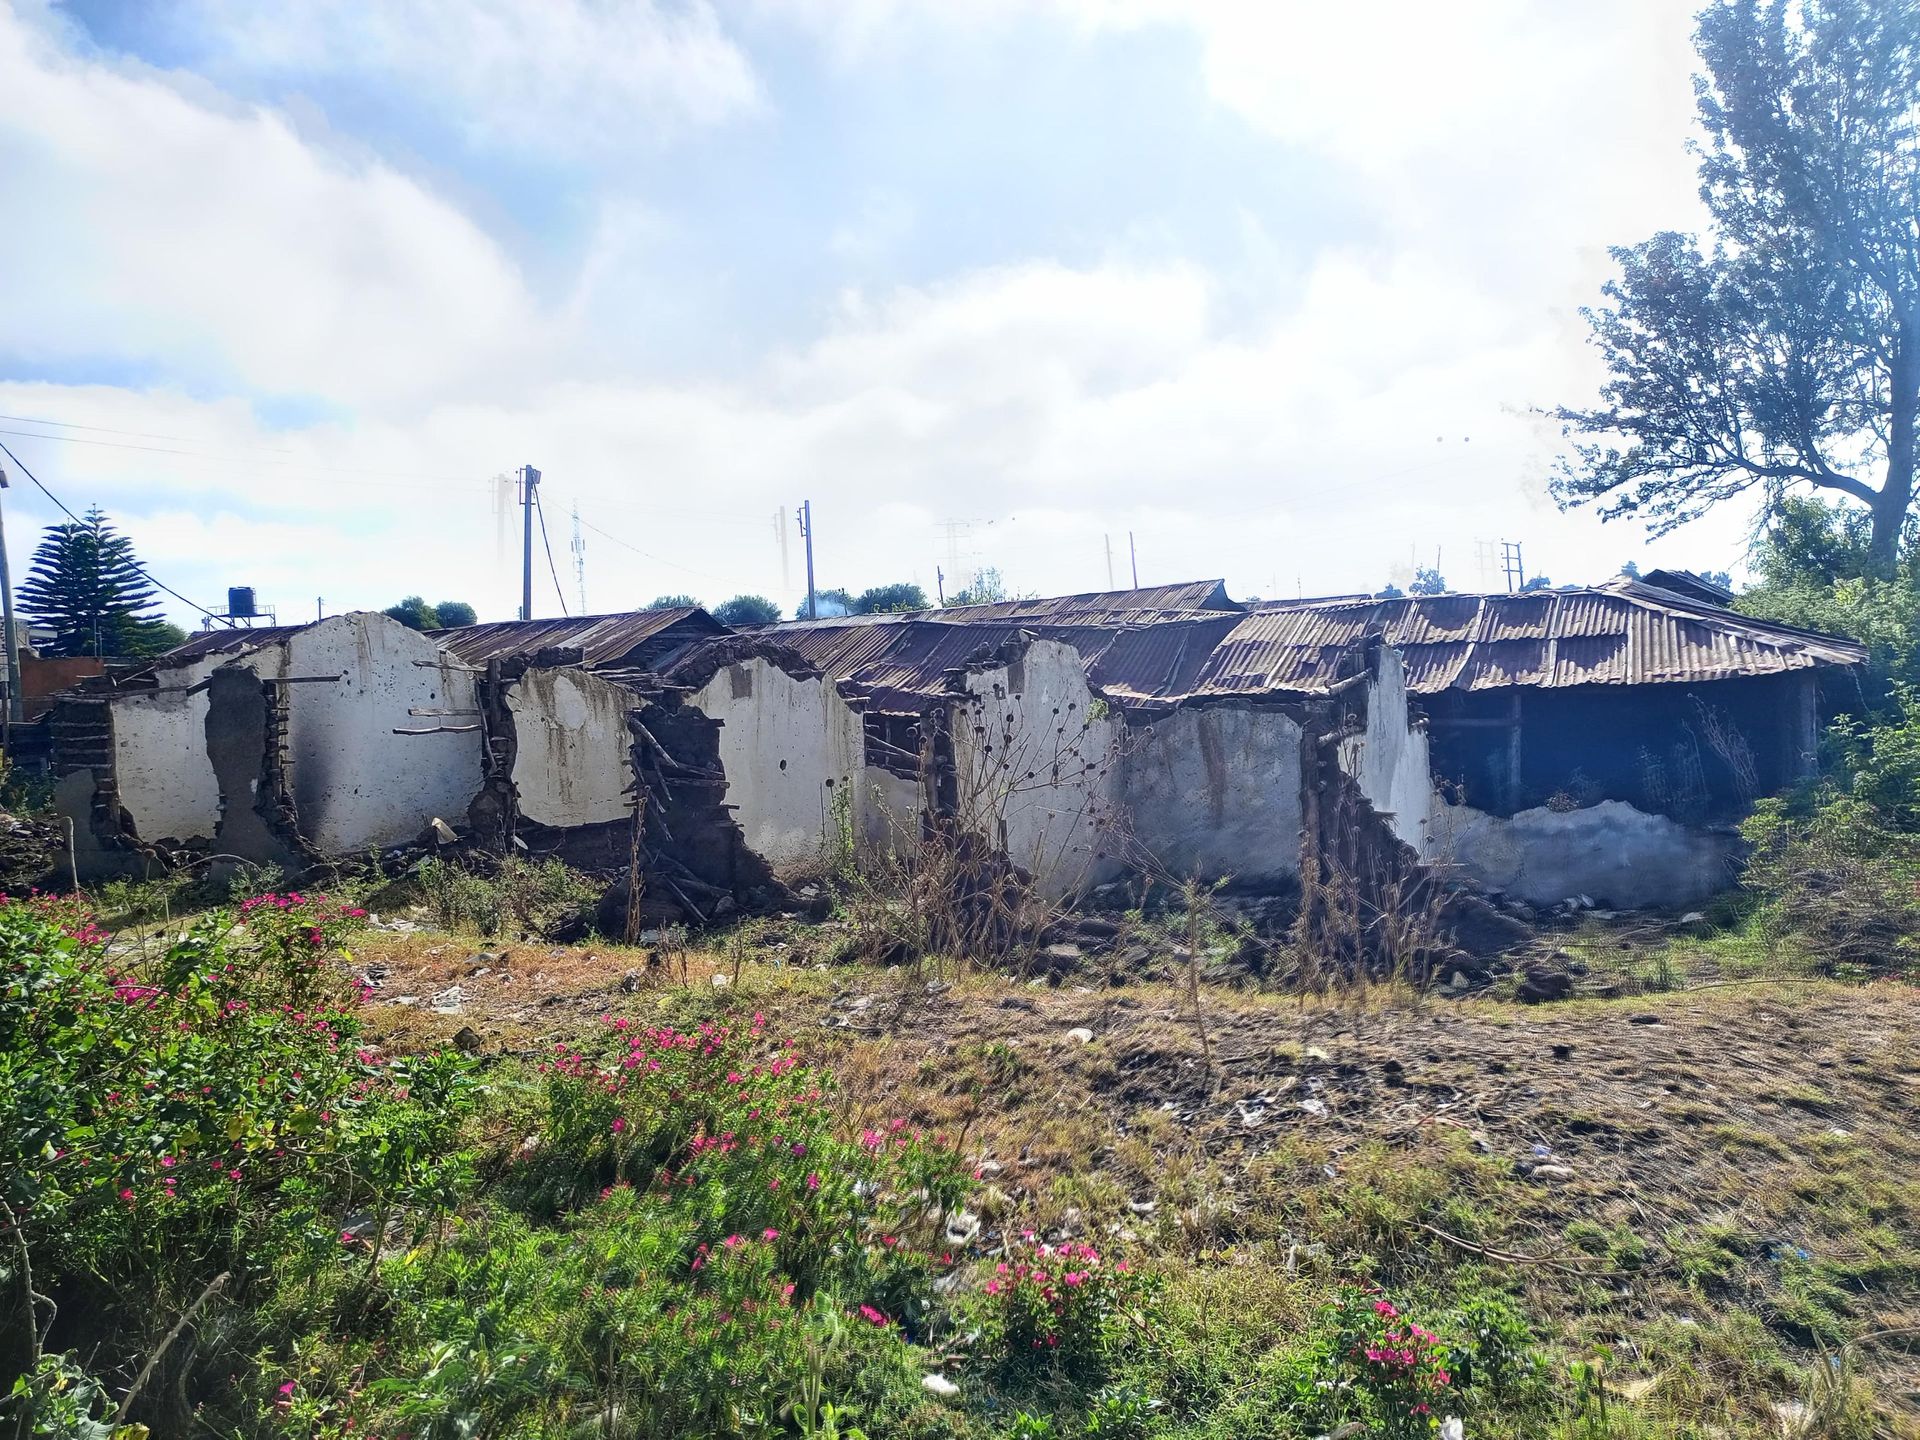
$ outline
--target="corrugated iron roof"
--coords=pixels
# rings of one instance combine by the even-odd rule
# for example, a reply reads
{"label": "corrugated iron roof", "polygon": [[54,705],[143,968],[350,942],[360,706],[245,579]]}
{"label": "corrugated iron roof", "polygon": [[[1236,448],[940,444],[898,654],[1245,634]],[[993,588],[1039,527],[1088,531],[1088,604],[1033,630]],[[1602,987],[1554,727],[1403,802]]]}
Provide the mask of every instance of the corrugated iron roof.
{"label": "corrugated iron roof", "polygon": [[1351,672],[1355,654],[1373,634],[1400,652],[1411,692],[1705,681],[1863,662],[1865,650],[1854,643],[1751,618],[1624,578],[1597,589],[1502,594],[1268,602],[1246,613],[1128,609],[1110,620],[1056,613],[1053,619],[990,618],[961,625],[938,611],[871,624],[861,617],[777,626],[768,634],[878,708],[916,709],[943,688],[945,671],[993,650],[1016,630],[1068,642],[1080,651],[1091,681],[1124,705],[1150,709],[1194,699],[1321,693]]}
{"label": "corrugated iron roof", "polygon": [[173,668],[215,655],[236,655],[281,641],[306,629],[315,621],[300,625],[225,628],[198,633],[156,660],[153,668]]}
{"label": "corrugated iron roof", "polygon": [[654,649],[649,642],[668,638],[667,632],[677,630],[688,640],[727,633],[725,626],[697,607],[681,607],[592,616],[495,622],[432,632],[432,638],[458,659],[473,666],[484,666],[489,660],[556,647],[577,648],[583,652],[583,662],[589,669],[650,658],[644,652]]}
{"label": "corrugated iron roof", "polygon": [[1241,613],[1249,607],[1229,598],[1223,580],[1213,579],[1123,590],[1004,601],[915,611],[824,617],[818,620],[780,621],[759,629],[780,634],[823,626],[879,626],[921,621],[958,624],[1013,620],[1103,621],[1117,623],[1174,612]]}
{"label": "corrugated iron roof", "polygon": [[1452,595],[1364,600],[1281,602],[1246,616],[1224,640],[1216,669],[1220,674],[1264,675],[1270,683],[1288,689],[1324,682],[1336,658],[1374,633],[1403,654],[1409,688],[1416,693],[1529,686],[1695,682],[1864,662],[1865,650],[1855,643],[1749,617],[1625,578],[1595,589],[1495,595]]}

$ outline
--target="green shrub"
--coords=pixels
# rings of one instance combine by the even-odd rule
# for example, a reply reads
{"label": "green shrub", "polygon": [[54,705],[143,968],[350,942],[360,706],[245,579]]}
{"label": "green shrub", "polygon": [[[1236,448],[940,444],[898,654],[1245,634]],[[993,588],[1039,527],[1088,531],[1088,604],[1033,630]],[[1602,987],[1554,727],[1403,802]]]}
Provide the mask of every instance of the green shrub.
{"label": "green shrub", "polygon": [[1828,733],[1829,775],[1795,794],[1760,801],[1741,829],[1752,850],[1743,883],[1759,898],[1756,920],[1762,935],[1775,945],[1788,945],[1825,973],[1912,974],[1920,963],[1920,692],[1907,685],[1894,685],[1892,712],[1877,724],[1843,716]]}
{"label": "green shrub", "polygon": [[443,929],[472,931],[489,938],[505,932],[526,938],[543,938],[563,927],[582,928],[592,906],[599,900],[605,886],[554,858],[535,860],[512,856],[501,861],[491,876],[481,874],[455,861],[432,857],[422,862],[416,874],[437,924]]}
{"label": "green shrub", "polygon": [[[41,897],[0,906],[0,1192],[31,1258],[36,1286],[62,1298],[65,1341],[97,1343],[105,1360],[136,1354],[222,1272],[239,1288],[270,1268],[307,1278],[353,1264],[356,1252],[377,1246],[395,1215],[442,1210],[456,1194],[465,1165],[455,1137],[474,1094],[467,1060],[456,1052],[392,1062],[356,1045],[351,991],[340,972],[321,964],[356,918],[329,902],[272,897],[249,906],[252,949],[243,948],[229,913],[215,911],[150,966],[124,966],[78,900]],[[360,1210],[379,1219],[351,1233],[348,1218]]]}
{"label": "green shrub", "polygon": [[994,1276],[985,1283],[978,1316],[985,1352],[997,1357],[1002,1369],[1015,1376],[1042,1367],[1086,1383],[1103,1378],[1129,1327],[1144,1329],[1149,1288],[1125,1261],[1114,1262],[1089,1244],[1067,1241],[1057,1245],[1041,1243],[996,1264]]}

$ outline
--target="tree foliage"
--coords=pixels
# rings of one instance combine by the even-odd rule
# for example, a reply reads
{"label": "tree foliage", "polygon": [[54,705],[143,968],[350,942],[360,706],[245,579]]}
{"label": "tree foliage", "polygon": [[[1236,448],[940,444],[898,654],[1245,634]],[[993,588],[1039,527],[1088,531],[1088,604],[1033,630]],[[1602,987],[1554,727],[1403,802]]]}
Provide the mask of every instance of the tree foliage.
{"label": "tree foliage", "polygon": [[773,602],[759,595],[741,594],[721,603],[711,613],[720,623],[735,627],[770,624],[780,620],[780,608]]}
{"label": "tree foliage", "polygon": [[450,601],[441,601],[433,607],[436,617],[441,628],[453,628],[474,625],[477,621],[477,613],[473,606],[464,602]]}
{"label": "tree foliage", "polygon": [[1827,504],[1814,497],[1787,497],[1755,547],[1751,560],[1758,581],[1736,601],[1736,609],[1758,617],[1857,640],[1868,647],[1869,661],[1861,681],[1867,710],[1874,715],[1890,713],[1895,686],[1920,684],[1920,559],[1910,542],[1890,578],[1875,571],[1871,516],[1861,507],[1845,503]]}
{"label": "tree foliage", "polygon": [[1408,589],[1411,594],[1419,596],[1430,596],[1448,593],[1447,583],[1436,567],[1416,567],[1414,579],[1410,583]]}
{"label": "tree foliage", "polygon": [[160,654],[185,639],[183,632],[159,617],[156,590],[138,564],[130,539],[119,534],[96,506],[83,520],[49,527],[35,553],[28,576],[17,592],[20,609],[55,633],[48,652],[60,656],[145,657]]}
{"label": "tree foliage", "polygon": [[869,588],[853,599],[851,609],[857,614],[894,613],[924,610],[930,608],[927,596],[919,585],[911,582],[899,582]]}
{"label": "tree foliage", "polygon": [[947,598],[946,606],[961,606],[1002,602],[1008,598],[1004,579],[997,567],[985,567],[976,572],[970,584]]}
{"label": "tree foliage", "polygon": [[701,608],[701,602],[693,596],[684,594],[665,594],[657,597],[643,608],[650,610],[690,608]]}
{"label": "tree foliage", "polygon": [[413,595],[404,598],[401,602],[384,610],[383,614],[414,630],[423,631],[433,631],[442,628],[437,607],[426,603],[420,595]]}
{"label": "tree foliage", "polygon": [[1874,571],[1890,576],[1913,493],[1916,407],[1920,405],[1920,134],[1914,97],[1920,93],[1920,7],[1907,0],[1717,0],[1701,13],[1695,38],[1707,73],[1695,82],[1706,141],[1700,160],[1701,194],[1712,220],[1711,246],[1671,232],[1611,252],[1621,271],[1605,288],[1606,305],[1584,313],[1610,372],[1599,409],[1556,409],[1572,448],[1554,483],[1562,504],[1599,503],[1604,518],[1639,515],[1659,534],[1756,487],[1772,509],[1807,486],[1849,497],[1867,507]]}

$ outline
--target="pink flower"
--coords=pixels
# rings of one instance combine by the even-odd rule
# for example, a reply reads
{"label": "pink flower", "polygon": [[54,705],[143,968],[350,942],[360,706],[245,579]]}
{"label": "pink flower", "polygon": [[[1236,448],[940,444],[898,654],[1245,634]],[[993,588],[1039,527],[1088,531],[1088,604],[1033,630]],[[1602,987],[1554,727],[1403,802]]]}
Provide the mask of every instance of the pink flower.
{"label": "pink flower", "polygon": [[724,1246],[729,1249],[736,1248],[744,1243],[742,1237],[737,1234],[733,1234],[726,1237],[723,1242]]}
{"label": "pink flower", "polygon": [[806,1186],[809,1191],[817,1191],[820,1186],[820,1180],[817,1173],[812,1173],[807,1177]]}
{"label": "pink flower", "polygon": [[618,1117],[613,1120],[611,1127],[613,1133],[618,1134],[623,1132],[626,1128],[626,1121],[623,1117]]}
{"label": "pink flower", "polygon": [[297,1387],[297,1382],[289,1380],[279,1387],[278,1393],[284,1397],[290,1397]]}
{"label": "pink flower", "polygon": [[890,1320],[881,1312],[869,1304],[862,1303],[859,1307],[859,1312],[861,1316],[876,1326],[884,1327],[890,1324]]}
{"label": "pink flower", "polygon": [[777,1239],[780,1233],[776,1228],[769,1227],[763,1230],[763,1241],[771,1242]]}

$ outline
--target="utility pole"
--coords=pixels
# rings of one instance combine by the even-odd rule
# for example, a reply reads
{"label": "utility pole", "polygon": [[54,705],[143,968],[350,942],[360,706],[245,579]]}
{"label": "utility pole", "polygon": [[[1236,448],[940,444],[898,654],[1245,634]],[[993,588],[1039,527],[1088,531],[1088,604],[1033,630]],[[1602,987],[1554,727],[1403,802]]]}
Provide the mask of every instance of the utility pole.
{"label": "utility pole", "polygon": [[1502,541],[1502,564],[1509,592],[1518,591],[1525,582],[1524,568],[1520,542],[1508,542]]}
{"label": "utility pole", "polygon": [[1128,535],[1129,551],[1132,575],[1132,584],[1134,589],[1139,589],[1139,582],[1137,562],[1137,551],[1135,545],[1134,533],[1129,531]]}
{"label": "utility pole", "polygon": [[800,532],[805,542],[807,585],[807,616],[809,620],[817,619],[817,608],[813,556],[813,527],[811,523],[811,513],[810,500],[803,500],[798,507],[797,516]]}
{"label": "utility pole", "polygon": [[[6,661],[5,671],[8,694],[5,716],[4,742],[10,754],[12,724],[24,722],[23,700],[9,559],[6,550],[3,512],[0,512],[0,621],[5,627]],[[0,491],[10,486],[4,471],[0,468]]]}
{"label": "utility pole", "polygon": [[541,478],[541,472],[531,465],[521,467],[523,519],[523,580],[520,618],[524,621],[532,619],[533,568],[533,537],[535,492]]}
{"label": "utility pole", "polygon": [[936,578],[938,602],[943,608],[945,604],[944,593],[944,570],[937,565],[936,570]]}
{"label": "utility pole", "polygon": [[1108,588],[1110,592],[1115,589],[1111,540],[1110,533],[1104,535]]}
{"label": "utility pole", "polygon": [[324,620],[324,597],[316,596],[316,621]]}

